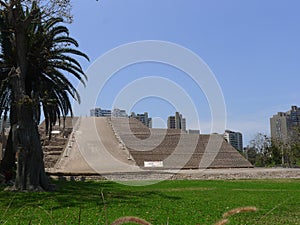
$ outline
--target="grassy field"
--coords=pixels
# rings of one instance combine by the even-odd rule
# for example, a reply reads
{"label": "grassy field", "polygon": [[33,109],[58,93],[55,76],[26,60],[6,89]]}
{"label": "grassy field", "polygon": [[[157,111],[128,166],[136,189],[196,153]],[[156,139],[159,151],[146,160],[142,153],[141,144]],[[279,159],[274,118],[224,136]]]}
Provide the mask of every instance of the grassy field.
{"label": "grassy field", "polygon": [[300,224],[300,180],[255,180],[233,181],[165,181],[154,185],[141,187],[124,186],[113,182],[77,182],[55,181],[58,187],[58,191],[53,193],[21,193],[5,192],[1,186],[0,195],[1,199],[0,206],[0,224],[109,224],[119,217],[128,216],[135,216],[143,218],[153,224],[185,224],[213,224],[222,218],[223,213],[237,207],[250,206],[257,207],[258,211],[242,213],[229,217],[229,224]]}

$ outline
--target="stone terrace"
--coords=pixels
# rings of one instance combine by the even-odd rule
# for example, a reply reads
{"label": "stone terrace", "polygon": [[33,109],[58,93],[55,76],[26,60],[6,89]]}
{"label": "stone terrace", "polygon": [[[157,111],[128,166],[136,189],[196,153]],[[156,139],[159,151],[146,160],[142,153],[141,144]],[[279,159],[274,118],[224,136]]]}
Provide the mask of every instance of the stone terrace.
{"label": "stone terrace", "polygon": [[221,135],[205,135],[189,134],[183,133],[179,130],[175,129],[150,129],[134,118],[111,118],[111,124],[116,135],[129,151],[138,166],[144,167],[144,161],[163,161],[163,165],[165,169],[177,169],[181,168],[186,169],[211,168],[251,168],[253,167],[241,154],[225,141]]}
{"label": "stone terrace", "polygon": [[65,123],[63,127],[63,123],[62,118],[61,118],[60,122],[59,122],[53,126],[52,131],[54,131],[55,132],[51,134],[51,138],[50,140],[48,134],[46,134],[45,121],[42,122],[39,126],[39,132],[41,136],[41,139],[44,156],[45,168],[52,168],[57,162],[61,156],[68,142],[69,137],[73,129],[73,123],[77,122],[77,117],[72,118],[70,117],[66,117]]}

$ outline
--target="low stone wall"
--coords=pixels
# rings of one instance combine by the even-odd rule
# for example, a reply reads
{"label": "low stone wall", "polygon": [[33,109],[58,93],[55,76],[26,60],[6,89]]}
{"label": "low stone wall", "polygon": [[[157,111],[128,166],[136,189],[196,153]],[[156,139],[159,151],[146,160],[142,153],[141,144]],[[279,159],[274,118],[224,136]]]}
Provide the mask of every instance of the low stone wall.
{"label": "low stone wall", "polygon": [[50,173],[51,177],[55,179],[75,180],[79,181],[92,180],[109,180],[113,181],[146,180],[209,180],[222,180],[255,179],[300,179],[300,169],[271,168],[257,168],[241,169],[238,168],[234,169],[217,169],[195,170],[182,170],[178,171],[162,170],[151,170],[139,172],[108,173],[102,174],[82,174],[78,173],[74,174],[69,173],[67,174],[59,173],[61,174]]}

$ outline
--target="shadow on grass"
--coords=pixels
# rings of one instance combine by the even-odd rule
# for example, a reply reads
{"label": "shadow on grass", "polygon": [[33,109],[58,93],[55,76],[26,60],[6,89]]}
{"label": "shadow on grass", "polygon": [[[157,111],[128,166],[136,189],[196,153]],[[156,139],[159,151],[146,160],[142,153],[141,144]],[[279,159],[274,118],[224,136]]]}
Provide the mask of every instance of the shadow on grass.
{"label": "shadow on grass", "polygon": [[117,204],[119,203],[142,204],[145,199],[152,199],[156,197],[162,198],[174,201],[182,199],[179,197],[175,197],[159,191],[142,190],[140,187],[136,192],[134,188],[126,187],[111,181],[101,181],[97,182],[91,181],[69,181],[60,180],[56,181],[52,181],[57,187],[57,191],[53,192],[33,192],[31,193],[3,191],[4,187],[0,187],[1,189],[0,193],[1,205],[2,210],[6,207],[16,210],[28,205],[45,207],[44,202],[52,202],[51,210],[53,210],[70,207],[76,207],[78,208],[83,207],[88,204],[102,207],[106,204]]}

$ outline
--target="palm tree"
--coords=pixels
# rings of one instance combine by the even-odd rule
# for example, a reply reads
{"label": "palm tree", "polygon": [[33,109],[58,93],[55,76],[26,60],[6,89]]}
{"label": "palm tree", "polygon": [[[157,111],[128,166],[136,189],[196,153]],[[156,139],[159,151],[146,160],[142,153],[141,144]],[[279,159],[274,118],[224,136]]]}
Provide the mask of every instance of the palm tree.
{"label": "palm tree", "polygon": [[79,63],[72,55],[81,56],[88,59],[87,55],[71,47],[78,47],[77,41],[69,36],[69,32],[67,28],[61,25],[62,18],[50,18],[43,20],[43,14],[34,2],[31,8],[24,8],[19,2],[14,5],[7,5],[2,11],[0,17],[0,27],[1,31],[0,42],[2,53],[0,59],[0,79],[1,83],[0,90],[1,95],[0,100],[1,114],[9,112],[11,128],[2,165],[2,169],[11,169],[16,160],[17,164],[15,188],[19,190],[40,188],[48,189],[49,185],[45,174],[42,151],[38,129],[38,125],[40,121],[40,114],[43,112],[46,124],[46,130],[50,132],[57,119],[61,117],[65,118],[69,114],[73,115],[70,99],[70,97],[80,102],[79,95],[75,88],[64,74],[65,71],[74,76],[83,83],[86,78],[82,69]]}

